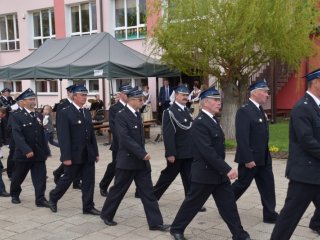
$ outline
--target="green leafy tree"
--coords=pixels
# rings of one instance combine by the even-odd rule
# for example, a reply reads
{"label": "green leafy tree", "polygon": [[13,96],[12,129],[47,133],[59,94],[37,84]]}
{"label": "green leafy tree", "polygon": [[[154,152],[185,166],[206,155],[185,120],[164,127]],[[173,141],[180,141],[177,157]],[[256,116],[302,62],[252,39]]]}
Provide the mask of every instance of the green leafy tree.
{"label": "green leafy tree", "polygon": [[235,131],[234,126],[235,112],[243,102],[246,95],[249,78],[264,65],[274,59],[278,59],[292,66],[299,66],[301,59],[312,54],[315,50],[315,45],[311,38],[318,36],[310,34],[315,28],[317,22],[318,12],[316,0],[192,0],[168,0],[166,4],[159,0],[154,0],[149,8],[152,14],[156,14],[160,17],[151,32],[151,43],[154,53],[161,55],[164,62],[190,75],[200,75],[206,78],[210,75],[216,78],[223,93],[222,125],[228,138],[234,138]]}

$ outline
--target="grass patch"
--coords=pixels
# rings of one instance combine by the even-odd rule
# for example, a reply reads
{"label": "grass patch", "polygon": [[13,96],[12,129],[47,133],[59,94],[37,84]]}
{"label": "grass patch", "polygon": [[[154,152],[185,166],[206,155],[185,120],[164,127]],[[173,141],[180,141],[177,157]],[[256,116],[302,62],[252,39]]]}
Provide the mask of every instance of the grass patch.
{"label": "grass patch", "polygon": [[[289,121],[287,120],[282,120],[274,124],[270,124],[269,127],[269,146],[270,148],[275,147],[281,152],[288,152],[289,125]],[[235,149],[237,144],[236,145],[236,140],[227,140],[225,141],[226,149]]]}

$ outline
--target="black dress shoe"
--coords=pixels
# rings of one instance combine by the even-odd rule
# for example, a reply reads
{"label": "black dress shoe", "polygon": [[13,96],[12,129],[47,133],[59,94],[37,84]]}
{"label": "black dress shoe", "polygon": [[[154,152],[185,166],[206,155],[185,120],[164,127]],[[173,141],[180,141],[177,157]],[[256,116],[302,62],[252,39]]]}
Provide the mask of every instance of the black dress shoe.
{"label": "black dress shoe", "polygon": [[113,226],[117,225],[117,222],[116,222],[112,220],[103,219],[104,223],[109,226]]}
{"label": "black dress shoe", "polygon": [[173,236],[174,240],[186,240],[186,238],[185,238],[183,233],[174,233],[170,232],[171,235]]}
{"label": "black dress shoe", "polygon": [[320,227],[310,227],[311,230],[319,234],[320,236]]}
{"label": "black dress shoe", "polygon": [[73,184],[73,189],[76,189],[81,190],[82,186],[80,182],[79,184]]}
{"label": "black dress shoe", "polygon": [[135,198],[140,198],[140,196],[138,192],[136,190],[135,194]]}
{"label": "black dress shoe", "polygon": [[156,231],[165,231],[169,230],[170,226],[171,225],[165,224],[160,224],[155,226],[151,226],[150,225],[149,230]]}
{"label": "black dress shoe", "polygon": [[57,185],[60,179],[60,176],[54,175],[54,183]]}
{"label": "black dress shoe", "polygon": [[49,200],[48,204],[49,202],[49,207],[52,212],[55,213],[57,212],[57,203],[56,203],[51,200]]}
{"label": "black dress shoe", "polygon": [[201,212],[206,212],[206,208],[204,207],[203,207],[198,211]]}
{"label": "black dress shoe", "polygon": [[0,197],[10,197],[10,194],[4,190],[4,192],[3,190],[0,194]]}
{"label": "black dress shoe", "polygon": [[45,199],[43,201],[36,203],[36,206],[39,207],[43,207],[50,208],[50,206],[49,202]]}
{"label": "black dress shoe", "polygon": [[275,224],[277,219],[276,218],[274,219],[264,219],[263,222],[266,223],[271,224]]}
{"label": "black dress shoe", "polygon": [[98,210],[94,208],[93,208],[89,210],[83,210],[83,214],[100,215],[102,213]]}
{"label": "black dress shoe", "polygon": [[21,202],[19,198],[20,197],[12,197],[11,203],[12,202],[14,204],[20,204]]}
{"label": "black dress shoe", "polygon": [[108,191],[100,188],[100,192],[101,196],[106,197],[107,197],[108,193]]}

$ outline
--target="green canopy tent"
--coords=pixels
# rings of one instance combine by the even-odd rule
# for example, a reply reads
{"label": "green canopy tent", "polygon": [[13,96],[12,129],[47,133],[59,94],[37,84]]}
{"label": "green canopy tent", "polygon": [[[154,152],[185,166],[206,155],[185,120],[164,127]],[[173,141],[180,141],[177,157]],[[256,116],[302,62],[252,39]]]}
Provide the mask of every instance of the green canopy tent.
{"label": "green canopy tent", "polygon": [[16,80],[23,79],[70,79],[74,78],[78,79],[83,78],[105,78],[109,79],[127,77],[152,77],[179,76],[180,72],[172,70],[158,60],[151,58],[136,51],[119,42],[108,33],[99,33],[94,35],[78,36],[61,39],[52,39],[48,40],[38,49],[23,59],[15,63],[5,66],[0,67],[0,79],[12,79]]}

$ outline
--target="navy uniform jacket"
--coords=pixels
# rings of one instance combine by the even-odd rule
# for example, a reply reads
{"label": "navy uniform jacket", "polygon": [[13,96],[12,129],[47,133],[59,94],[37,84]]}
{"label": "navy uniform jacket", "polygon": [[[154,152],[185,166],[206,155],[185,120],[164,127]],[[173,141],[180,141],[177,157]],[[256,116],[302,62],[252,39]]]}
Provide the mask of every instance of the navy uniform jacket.
{"label": "navy uniform jacket", "polygon": [[10,106],[11,106],[16,103],[15,102],[12,98],[12,97],[9,96],[8,98],[7,96],[7,100],[4,96],[0,96],[0,99],[1,107],[3,107],[7,108],[11,110]]}
{"label": "navy uniform jacket", "polygon": [[248,163],[254,161],[257,166],[262,166],[266,165],[271,164],[271,156],[269,150],[268,144],[269,140],[269,133],[268,124],[265,117],[261,112],[254,104],[253,102],[249,101],[246,105],[242,106],[237,112],[235,125],[236,129],[236,135],[237,147],[236,151],[235,162],[242,164]]}
{"label": "navy uniform jacket", "polygon": [[116,115],[120,110],[124,108],[124,106],[119,100],[118,102],[111,106],[109,110],[109,124],[110,130],[112,134],[112,143],[110,147],[110,150],[114,151],[118,151],[119,145],[118,146],[117,136],[115,128],[115,119]]}
{"label": "navy uniform jacket", "polygon": [[312,184],[320,184],[320,114],[320,110],[313,98],[307,93],[295,105],[291,112],[289,132],[289,155],[286,170],[286,175],[289,179],[294,181]]}
{"label": "navy uniform jacket", "polygon": [[171,107],[165,110],[163,114],[163,120],[162,124],[163,128],[163,137],[165,148],[165,157],[171,156],[175,156],[177,159],[192,158],[192,138],[191,129],[187,130],[184,130],[177,126],[176,122],[172,119],[171,119],[169,115],[169,111],[171,111],[176,119],[179,123],[185,126],[190,126],[193,120],[191,115],[188,109],[182,110],[175,102]]}
{"label": "navy uniform jacket", "polygon": [[[44,130],[42,123],[42,116],[39,112],[35,112],[35,118],[32,118],[28,112],[24,109],[19,112],[17,112],[11,115],[12,136],[14,140],[15,144],[13,159],[18,162],[33,161],[45,161],[49,153],[48,145],[45,139]],[[34,152],[34,157],[30,158],[26,158],[26,154],[30,152]]]}
{"label": "navy uniform jacket", "polygon": [[60,111],[65,108],[69,106],[72,103],[67,99],[62,99],[58,105],[57,104],[56,113],[56,123],[57,133],[58,131],[58,127],[59,123],[58,125]]}
{"label": "navy uniform jacket", "polygon": [[147,154],[145,147],[145,143],[143,125],[141,119],[140,120],[132,113],[128,107],[126,107],[116,114],[115,125],[117,133],[119,148],[117,154],[116,163],[116,167],[120,169],[133,170],[137,170],[149,168],[150,170],[150,165],[149,161],[142,160]]}
{"label": "navy uniform jacket", "polygon": [[225,147],[224,134],[219,124],[215,123],[213,119],[206,114],[201,111],[198,117],[194,121],[191,129],[193,141],[193,161],[191,169],[192,182],[200,183],[205,184],[220,184],[229,181],[227,174],[232,169],[225,161]]}
{"label": "navy uniform jacket", "polygon": [[[96,157],[99,156],[97,143],[94,132],[91,116],[90,112],[84,108],[85,120],[82,113],[71,103],[69,106],[61,110],[60,113],[58,125],[59,132],[58,137],[60,148],[61,156],[60,158],[61,162],[68,160],[72,160],[72,164],[79,164],[87,161],[92,162],[96,161]],[[87,152],[87,156],[82,155]],[[84,160],[83,157],[87,157]]]}
{"label": "navy uniform jacket", "polygon": [[[163,85],[160,89],[159,97],[159,101],[162,105],[164,104],[166,100],[165,97],[166,97],[165,88]],[[173,91],[173,87],[172,89],[169,85],[169,94],[168,99],[169,97],[168,101],[170,101],[170,97]]]}

